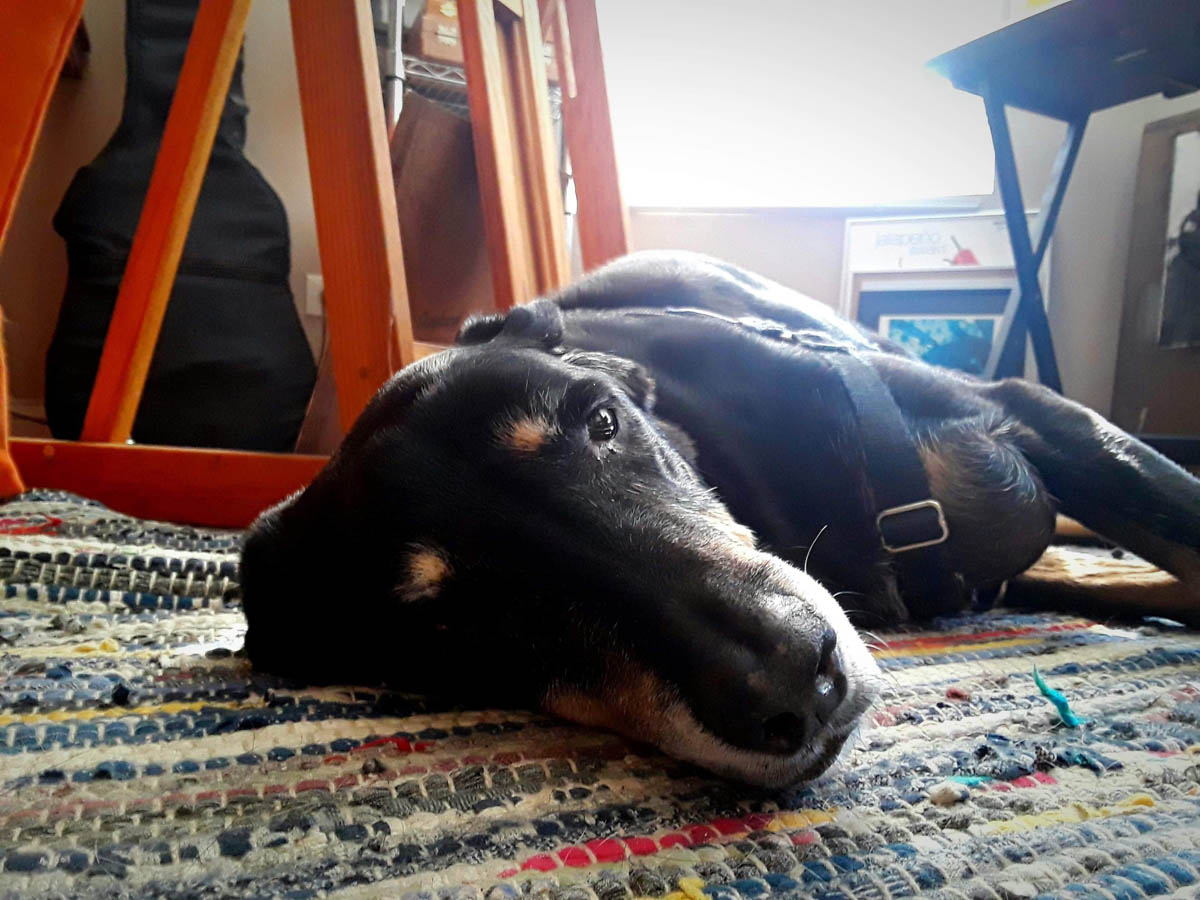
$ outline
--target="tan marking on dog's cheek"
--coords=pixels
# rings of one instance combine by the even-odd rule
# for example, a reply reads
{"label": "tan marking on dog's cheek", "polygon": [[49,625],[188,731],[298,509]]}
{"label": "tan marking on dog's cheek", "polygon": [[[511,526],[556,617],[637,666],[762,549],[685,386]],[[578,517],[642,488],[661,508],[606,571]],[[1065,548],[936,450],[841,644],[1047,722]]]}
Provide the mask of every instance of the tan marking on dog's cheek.
{"label": "tan marking on dog's cheek", "polygon": [[752,548],[756,548],[756,539],[752,531],[748,528],[737,523],[735,523],[730,533],[738,540]]}
{"label": "tan marking on dog's cheek", "polygon": [[537,453],[552,437],[557,431],[548,420],[539,416],[531,416],[516,420],[502,428],[500,437],[503,444],[511,449],[524,453]]}
{"label": "tan marking on dog's cheek", "polygon": [[409,556],[406,563],[406,580],[396,588],[395,593],[401,600],[406,601],[429,598],[437,595],[442,585],[452,574],[451,566],[442,553],[432,548],[421,547]]}
{"label": "tan marking on dog's cheek", "polygon": [[610,662],[603,684],[591,691],[569,686],[552,687],[543,698],[543,707],[558,716],[587,726],[608,729],[638,741],[655,744],[662,738],[660,725],[669,706],[672,693],[662,681],[650,671],[626,661]]}
{"label": "tan marking on dog's cheek", "polygon": [[725,510],[721,509],[707,514],[707,518],[719,529],[738,541],[751,548],[756,548],[756,537],[750,529],[738,522]]}
{"label": "tan marking on dog's cheek", "polygon": [[918,453],[930,485],[931,496],[937,499],[944,498],[953,486],[954,468],[952,461],[943,456],[936,448],[926,445],[918,445]]}

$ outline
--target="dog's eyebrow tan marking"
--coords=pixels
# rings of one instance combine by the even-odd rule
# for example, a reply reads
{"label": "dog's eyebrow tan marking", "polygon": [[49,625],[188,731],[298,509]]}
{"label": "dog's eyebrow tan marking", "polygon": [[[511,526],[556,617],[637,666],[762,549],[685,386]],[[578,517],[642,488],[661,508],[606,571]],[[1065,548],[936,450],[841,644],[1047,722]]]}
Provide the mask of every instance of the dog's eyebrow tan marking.
{"label": "dog's eyebrow tan marking", "polygon": [[752,549],[757,547],[757,541],[752,530],[733,519],[729,513],[723,510],[721,511],[708,513],[708,518],[721,530]]}
{"label": "dog's eyebrow tan marking", "polygon": [[441,550],[425,545],[417,545],[407,559],[405,569],[407,578],[395,588],[394,595],[404,602],[430,598],[436,596],[443,582],[452,575],[452,567]]}
{"label": "dog's eyebrow tan marking", "polygon": [[525,416],[500,426],[500,437],[503,444],[513,450],[524,453],[537,453],[557,432],[557,428],[544,416]]}

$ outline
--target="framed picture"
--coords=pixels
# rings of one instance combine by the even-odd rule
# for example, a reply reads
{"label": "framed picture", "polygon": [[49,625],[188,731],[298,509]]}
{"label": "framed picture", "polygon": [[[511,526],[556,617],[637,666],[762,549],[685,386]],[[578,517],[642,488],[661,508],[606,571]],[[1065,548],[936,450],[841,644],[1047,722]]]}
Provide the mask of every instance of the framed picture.
{"label": "framed picture", "polygon": [[1165,347],[1200,347],[1200,130],[1175,134],[1165,229],[1165,244],[1159,324],[1159,344]]}
{"label": "framed picture", "polygon": [[1200,404],[1196,400],[1200,385],[1200,110],[1195,110],[1150,123],[1144,129],[1135,185],[1111,417],[1118,426],[1137,434],[1200,435]]}
{"label": "framed picture", "polygon": [[[841,303],[842,313],[905,347],[930,363],[982,375],[998,332],[1005,305],[1017,280],[1004,214],[991,213],[895,218],[851,219],[847,224]],[[1048,260],[1040,273],[1043,297],[1048,294]]]}

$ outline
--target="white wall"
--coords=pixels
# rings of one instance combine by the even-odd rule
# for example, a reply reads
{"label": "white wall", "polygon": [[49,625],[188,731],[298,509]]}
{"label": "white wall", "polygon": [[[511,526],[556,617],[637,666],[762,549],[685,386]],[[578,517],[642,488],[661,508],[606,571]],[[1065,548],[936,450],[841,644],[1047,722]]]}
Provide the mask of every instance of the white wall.
{"label": "white wall", "polygon": [[[312,196],[304,138],[288,4],[277,0],[251,4],[244,45],[244,87],[250,111],[247,132],[246,157],[258,167],[281,198],[287,211],[291,241],[292,263],[291,287],[298,306],[303,309],[305,274],[321,272],[316,238]],[[306,320],[306,326],[312,338],[320,323]]]}
{"label": "white wall", "polygon": [[[1200,107],[1200,97],[1193,95],[1172,100],[1149,98],[1095,114],[1089,124],[1055,233],[1048,312],[1066,394],[1105,414],[1110,410],[1135,181],[1142,130],[1147,123]],[[767,211],[720,214],[632,210],[632,238],[636,249],[681,247],[717,255],[746,266],[833,306],[837,306],[845,215],[823,211]],[[1060,123],[1020,111],[1011,111],[1010,126],[1027,208],[1037,207],[1066,128]],[[985,205],[1001,208],[998,194]]]}

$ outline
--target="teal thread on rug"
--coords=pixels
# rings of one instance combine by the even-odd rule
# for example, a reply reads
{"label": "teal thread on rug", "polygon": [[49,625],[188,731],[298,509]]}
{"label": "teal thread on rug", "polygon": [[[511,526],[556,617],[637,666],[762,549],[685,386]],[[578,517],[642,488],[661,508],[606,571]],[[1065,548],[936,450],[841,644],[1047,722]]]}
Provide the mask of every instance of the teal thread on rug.
{"label": "teal thread on rug", "polygon": [[951,775],[945,780],[969,787],[977,786],[991,782],[995,780],[993,776],[983,775]]}
{"label": "teal thread on rug", "polygon": [[1069,702],[1064,694],[1057,690],[1049,687],[1041,677],[1036,664],[1033,669],[1033,676],[1034,682],[1041,692],[1054,706],[1063,724],[1069,727],[1079,727],[1086,724],[1087,720],[1075,715],[1070,706]]}

